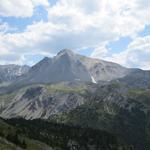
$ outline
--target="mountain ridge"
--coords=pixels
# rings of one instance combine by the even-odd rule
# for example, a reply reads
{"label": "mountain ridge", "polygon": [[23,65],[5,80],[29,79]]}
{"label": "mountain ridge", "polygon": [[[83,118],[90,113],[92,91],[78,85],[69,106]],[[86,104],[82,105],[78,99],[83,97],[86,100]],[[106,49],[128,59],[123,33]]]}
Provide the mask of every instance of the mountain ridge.
{"label": "mountain ridge", "polygon": [[136,73],[138,78],[137,80],[141,80],[142,79],[145,83],[144,78],[149,79],[149,71],[145,71],[140,69],[131,68],[127,68],[120,65],[116,63],[110,62],[104,60],[96,59],[84,56],[77,54],[72,51],[68,49],[63,49],[65,50],[60,51],[57,55],[51,58],[47,57],[44,58],[36,64],[34,66],[30,67],[27,73],[23,74],[16,79],[18,80],[13,80],[12,83],[4,88],[0,88],[0,93],[8,93],[24,86],[35,84],[53,84],[63,82],[91,82],[95,84],[101,82],[108,82],[114,80],[119,80],[123,83],[123,80],[128,80],[131,78],[129,77],[134,78],[134,74]]}
{"label": "mountain ridge", "polygon": [[74,81],[93,82],[95,83],[101,81],[108,81],[119,78],[123,77],[129,73],[131,69],[125,68],[118,64],[101,60],[91,58],[77,54],[70,50],[66,49],[60,51],[57,55],[52,58],[50,58],[46,57],[36,64],[30,68],[29,72],[24,76],[20,77],[20,79],[16,82],[14,84],[23,84],[44,83],[54,83],[66,81]]}
{"label": "mountain ridge", "polygon": [[26,65],[21,66],[19,65],[12,64],[8,65],[0,65],[0,80],[1,84],[3,82],[11,82],[15,80],[22,75],[27,73],[29,71],[30,67]]}

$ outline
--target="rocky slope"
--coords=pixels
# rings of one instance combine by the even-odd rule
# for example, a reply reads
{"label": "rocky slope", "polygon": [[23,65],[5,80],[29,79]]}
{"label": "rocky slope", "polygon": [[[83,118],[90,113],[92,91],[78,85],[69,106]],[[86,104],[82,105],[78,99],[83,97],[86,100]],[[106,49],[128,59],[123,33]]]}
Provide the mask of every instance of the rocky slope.
{"label": "rocky slope", "polygon": [[52,58],[45,58],[30,69],[29,73],[24,76],[23,76],[16,82],[12,85],[18,86],[16,85],[24,85],[36,83],[53,83],[65,81],[76,81],[89,82],[93,82],[95,83],[99,81],[107,81],[123,77],[129,73],[131,69],[128,69],[119,65],[114,63],[96,59],[89,58],[78,54],[73,53],[71,50],[66,49],[61,51],[54,57]]}
{"label": "rocky slope", "polygon": [[22,117],[28,119],[40,118],[44,118],[46,119],[50,117],[52,115],[57,114],[62,112],[66,112],[73,109],[80,105],[81,105],[85,102],[84,93],[85,95],[86,86],[78,84],[77,85],[73,83],[59,83],[61,84],[45,85],[38,85],[28,86],[19,90],[13,92],[8,94],[1,94],[0,97],[1,101],[0,102],[1,109],[0,114],[1,112],[0,116],[7,118]]}
{"label": "rocky slope", "polygon": [[67,124],[72,124],[82,126],[83,128],[87,126],[96,129],[102,129],[110,132],[116,135],[121,139],[129,144],[133,145],[136,150],[150,150],[150,123],[149,125],[150,117],[150,89],[138,88],[129,88],[125,85],[118,82],[114,82],[109,84],[101,85],[97,86],[96,90],[88,93],[87,95],[86,102],[82,105],[66,113],[60,115],[52,116],[51,120]]}
{"label": "rocky slope", "polygon": [[[114,104],[121,108],[125,108],[128,104],[128,110],[140,103],[141,107],[137,108],[146,113],[149,109],[149,96],[148,94],[150,91],[147,87],[149,86],[149,82],[145,83],[144,85],[139,83],[137,87],[126,83],[118,80],[116,81],[106,82],[102,82],[98,84],[89,83],[75,82],[65,82],[54,84],[37,84],[24,87],[19,90],[14,91],[10,93],[0,94],[0,116],[6,118],[22,117],[27,119],[42,118],[47,119],[54,115],[60,114],[64,112],[68,112],[73,109],[84,104],[93,102],[91,103],[104,102],[107,106],[107,103],[111,105]],[[137,88],[140,84],[141,88]],[[138,81],[141,82],[141,80]],[[137,96],[136,94],[137,91]]]}
{"label": "rocky slope", "polygon": [[4,82],[8,82],[13,81],[22,75],[28,72],[29,68],[30,68],[29,66],[25,66],[11,65],[0,65],[0,83]]}
{"label": "rocky slope", "polygon": [[0,95],[4,98],[3,105],[1,108],[1,116],[5,118],[15,118],[22,117],[28,119],[36,119],[34,118],[48,119],[53,122],[61,123],[69,125],[81,126],[82,128],[91,127],[89,128],[100,129],[105,130],[112,133],[118,137],[121,141],[125,141],[129,145],[134,145],[135,149],[138,150],[144,149],[145,150],[149,150],[150,146],[149,136],[150,134],[150,127],[149,123],[150,119],[150,89],[148,89],[149,83],[145,84],[146,87],[140,88],[122,83],[118,81],[104,82],[97,84],[88,83],[67,82],[56,84],[46,84],[28,86],[23,88],[8,95]]}

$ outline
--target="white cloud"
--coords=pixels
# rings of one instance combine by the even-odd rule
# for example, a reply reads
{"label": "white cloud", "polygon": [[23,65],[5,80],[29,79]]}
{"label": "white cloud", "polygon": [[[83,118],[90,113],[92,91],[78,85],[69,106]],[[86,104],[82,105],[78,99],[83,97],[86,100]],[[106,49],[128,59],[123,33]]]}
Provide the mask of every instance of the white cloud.
{"label": "white cloud", "polygon": [[109,60],[115,62],[116,62],[125,66],[130,67],[138,67],[143,69],[150,70],[150,36],[145,36],[147,37],[138,37],[134,39],[132,43],[130,43],[127,49],[128,50],[126,50],[122,52],[117,54],[113,54],[112,57],[107,58],[107,57],[104,59]]}
{"label": "white cloud", "polygon": [[107,53],[108,55],[108,50],[105,45],[106,45],[106,43],[102,43],[102,44],[96,47],[91,55],[91,57],[96,58],[101,58],[99,57],[103,58],[106,57]]}
{"label": "white cloud", "polygon": [[34,7],[31,0],[19,1],[21,0],[1,0],[0,11],[0,16],[8,16],[23,17],[27,17],[32,16]]}
{"label": "white cloud", "polygon": [[16,17],[31,17],[33,15],[34,9],[36,6],[41,5],[45,6],[49,6],[49,4],[47,0],[22,0],[24,1],[20,0],[1,0],[0,3],[0,16],[9,17],[9,16]]}
{"label": "white cloud", "polygon": [[42,5],[48,7],[49,5],[49,4],[48,0],[31,0],[34,6]]}
{"label": "white cloud", "polygon": [[[102,1],[96,0],[79,0],[81,1],[75,0],[60,0],[56,5],[49,9],[49,20],[56,23],[57,24],[64,24],[68,26],[70,28],[74,30],[75,29],[80,31],[82,30],[84,31],[89,29],[87,28],[96,28],[99,34],[103,31],[107,32],[111,32],[108,34],[112,34],[114,33],[118,35],[118,36],[123,35],[128,35],[135,34],[135,33],[143,28],[145,24],[150,23],[149,14],[150,16],[149,8],[150,10],[150,5],[145,9],[146,8],[140,5],[146,5],[142,3],[142,0],[134,0],[130,1],[128,0],[124,1],[120,0],[100,0]],[[149,1],[147,5],[150,3]]]}
{"label": "white cloud", "polygon": [[[106,44],[119,38],[123,36],[130,36],[137,41],[137,33],[143,29],[145,25],[150,24],[150,0],[128,0],[124,1],[120,0],[81,0],[60,0],[54,5],[49,6],[48,0],[27,0],[23,1],[19,0],[1,0],[0,11],[0,15],[7,16],[26,17],[32,15],[35,7],[39,5],[43,5],[47,9],[48,13],[48,21],[46,22],[41,21],[27,26],[23,33],[8,33],[0,35],[0,48],[3,52],[7,51],[7,53],[15,53],[22,58],[26,55],[34,55],[38,54],[45,55],[50,55],[55,53],[64,48],[78,49],[89,48],[93,48],[92,56],[101,58],[102,57],[106,57],[109,52],[105,47]],[[129,66],[129,60],[127,63],[128,50],[118,54],[112,56],[111,60],[115,60],[120,63]],[[132,44],[129,49],[135,49]],[[130,65],[134,54],[132,54],[131,60]],[[143,44],[142,42],[138,47],[142,46]],[[137,62],[140,56],[138,55]]]}

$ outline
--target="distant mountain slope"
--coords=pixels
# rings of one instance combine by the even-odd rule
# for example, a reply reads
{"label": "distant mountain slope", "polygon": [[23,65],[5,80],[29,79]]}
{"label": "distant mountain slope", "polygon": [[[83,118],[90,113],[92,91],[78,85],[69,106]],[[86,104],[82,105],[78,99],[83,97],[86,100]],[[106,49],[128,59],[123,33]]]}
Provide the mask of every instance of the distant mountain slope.
{"label": "distant mountain slope", "polygon": [[[10,91],[21,87],[25,85],[44,83],[57,83],[67,81],[72,82],[90,82],[97,83],[103,81],[109,81],[118,79],[122,82],[126,82],[131,83],[130,81],[130,77],[134,83],[132,84],[135,85],[136,81],[136,80],[140,80],[142,79],[143,84],[146,83],[150,76],[150,71],[146,71],[138,69],[126,68],[120,65],[115,63],[97,59],[87,57],[77,54],[76,54],[72,51],[67,49],[63,49],[65,50],[60,51],[57,55],[52,58],[45,57],[45,58],[35,65],[29,69],[29,67],[25,66],[7,65],[9,66],[0,66],[0,82],[13,81],[12,85],[8,87],[9,88],[5,90],[3,89],[2,91]],[[1,90],[0,89],[0,93],[2,93]]]}
{"label": "distant mountain slope", "polygon": [[13,81],[18,77],[19,77],[24,74],[27,73],[30,67],[28,66],[11,65],[0,65],[0,83],[4,82],[8,82]]}
{"label": "distant mountain slope", "polygon": [[[135,85],[137,80],[141,80],[139,87],[142,83],[144,86],[149,79],[150,75],[150,71],[146,71],[138,69],[126,68],[118,64],[112,62],[108,62],[103,60],[95,59],[76,54],[70,50],[66,49],[65,49],[61,51],[58,54],[52,58],[45,57],[45,58],[38,63],[31,67],[28,72],[22,75],[9,86],[5,88],[0,88],[0,93],[9,92],[9,93],[26,85],[39,84],[55,83],[64,82],[91,82],[95,83],[102,82],[108,82],[114,80],[118,80],[123,83],[124,82],[128,82],[128,86],[130,84]],[[131,77],[131,81],[129,81],[130,79]]]}
{"label": "distant mountain slope", "polygon": [[138,88],[142,89],[140,88],[149,88],[150,90],[150,71],[144,71],[140,69],[132,69],[132,71],[129,71],[131,72],[124,77],[117,80],[123,84],[127,85],[129,87]]}
{"label": "distant mountain slope", "polygon": [[94,79],[96,82],[101,81],[108,81],[116,79],[121,78],[127,75],[132,69],[129,69],[124,67],[120,65],[115,63],[102,60],[98,59],[91,58],[79,55],[77,56],[79,57],[82,64],[87,67],[88,72],[90,72],[90,74]]}
{"label": "distant mountain slope", "polygon": [[13,84],[16,85],[23,85],[35,83],[53,83],[65,81],[76,81],[89,82],[93,82],[95,83],[99,81],[108,81],[119,78],[123,77],[129,73],[131,69],[128,69],[119,65],[114,63],[96,59],[89,58],[78,54],[73,53],[71,50],[65,49],[61,51],[54,57],[52,58],[45,58],[41,61],[32,67],[26,75],[21,77],[18,81]]}

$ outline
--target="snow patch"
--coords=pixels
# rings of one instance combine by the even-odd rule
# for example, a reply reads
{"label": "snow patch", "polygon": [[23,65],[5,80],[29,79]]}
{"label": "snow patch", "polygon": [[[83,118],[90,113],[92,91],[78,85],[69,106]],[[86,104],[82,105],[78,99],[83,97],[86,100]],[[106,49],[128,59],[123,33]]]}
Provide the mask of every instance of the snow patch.
{"label": "snow patch", "polygon": [[97,83],[93,76],[91,76],[92,81],[93,83]]}

